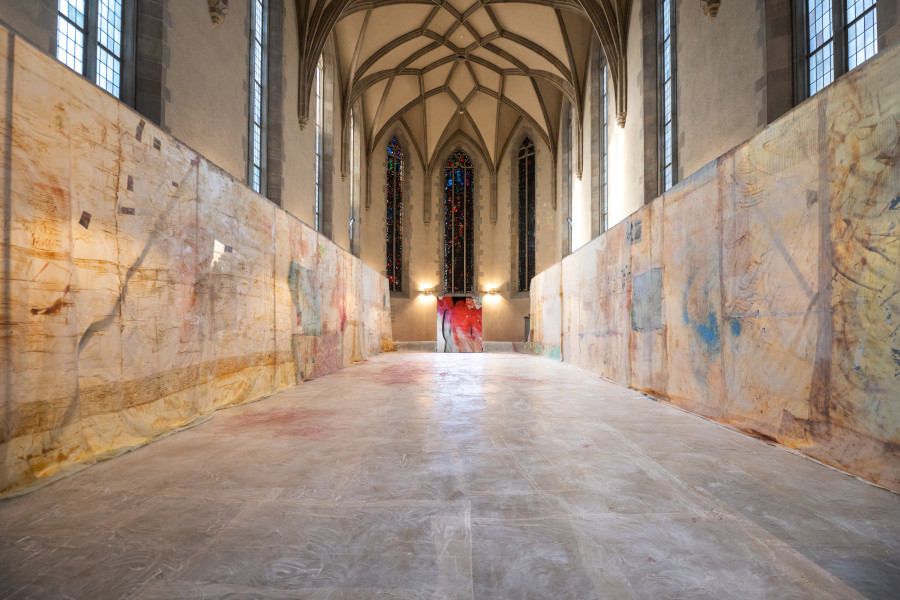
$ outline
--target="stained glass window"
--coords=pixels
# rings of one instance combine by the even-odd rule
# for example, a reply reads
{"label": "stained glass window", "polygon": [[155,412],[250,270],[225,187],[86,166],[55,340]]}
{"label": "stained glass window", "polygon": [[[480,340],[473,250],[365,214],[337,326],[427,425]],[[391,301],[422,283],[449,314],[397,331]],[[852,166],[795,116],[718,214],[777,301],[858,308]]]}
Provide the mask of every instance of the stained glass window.
{"label": "stained glass window", "polygon": [[387,147],[386,186],[387,197],[386,216],[386,273],[389,283],[390,291],[402,292],[402,244],[403,222],[403,157],[400,145],[396,138],[392,138]]}
{"label": "stained glass window", "polygon": [[450,155],[445,165],[444,178],[445,189],[444,196],[444,287],[446,293],[473,293],[474,289],[474,168],[469,156],[459,149]]}
{"label": "stained glass window", "polygon": [[73,70],[93,80],[99,86],[115,96],[120,98],[122,81],[122,64],[123,0],[58,0],[57,27],[57,58]]}
{"label": "stained glass window", "polygon": [[523,141],[518,152],[518,287],[518,291],[529,291],[530,283],[535,274],[535,147],[533,141],[526,137]]}

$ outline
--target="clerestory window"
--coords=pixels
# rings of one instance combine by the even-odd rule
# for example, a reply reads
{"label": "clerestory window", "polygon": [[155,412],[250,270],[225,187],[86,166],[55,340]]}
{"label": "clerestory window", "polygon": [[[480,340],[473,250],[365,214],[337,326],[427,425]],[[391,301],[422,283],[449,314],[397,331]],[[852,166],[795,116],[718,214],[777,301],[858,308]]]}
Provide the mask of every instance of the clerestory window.
{"label": "clerestory window", "polygon": [[662,190],[666,191],[676,183],[677,177],[676,112],[675,47],[675,0],[660,0],[659,29],[660,98],[661,116],[660,157]]}
{"label": "clerestory window", "polygon": [[252,0],[251,9],[250,74],[250,111],[249,178],[250,188],[259,193],[264,193],[262,186],[264,170],[264,155],[263,144],[264,140],[265,96],[264,74],[266,55],[265,33],[266,29],[266,13],[265,0]]}
{"label": "clerestory window", "polygon": [[805,91],[805,96],[811,96],[831,83],[835,78],[852,69],[877,53],[877,0],[804,0],[798,11],[797,27],[801,30],[798,38],[806,41],[800,55],[805,61],[805,69],[800,69],[798,74],[802,80],[798,87]]}
{"label": "clerestory window", "polygon": [[323,200],[323,153],[324,149],[323,128],[324,72],[324,58],[320,56],[316,67],[315,76],[315,161],[314,226],[316,231],[321,231],[321,223]]}
{"label": "clerestory window", "polygon": [[130,32],[132,7],[128,1],[118,0],[57,0],[57,58],[73,70],[91,80],[97,85],[118,98],[130,102],[132,93],[131,40],[126,38],[126,31]]}

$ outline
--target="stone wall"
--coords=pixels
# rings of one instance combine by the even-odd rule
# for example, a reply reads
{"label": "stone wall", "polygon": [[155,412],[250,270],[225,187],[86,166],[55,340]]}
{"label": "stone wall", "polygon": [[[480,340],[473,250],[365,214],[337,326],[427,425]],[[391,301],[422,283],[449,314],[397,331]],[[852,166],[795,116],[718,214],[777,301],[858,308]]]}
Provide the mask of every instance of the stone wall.
{"label": "stone wall", "polygon": [[3,140],[2,203],[0,266],[0,495],[66,472],[155,438],[222,406],[254,399],[376,354],[390,337],[388,293],[385,278],[141,117],[92,84],[5,29],[0,29],[0,132]]}
{"label": "stone wall", "polygon": [[768,126],[750,140],[702,168],[665,194],[535,279],[531,296],[534,347],[538,352],[582,367],[620,384],[647,391],[697,413],[798,450],[814,458],[900,492],[900,182],[900,46],[881,53]]}

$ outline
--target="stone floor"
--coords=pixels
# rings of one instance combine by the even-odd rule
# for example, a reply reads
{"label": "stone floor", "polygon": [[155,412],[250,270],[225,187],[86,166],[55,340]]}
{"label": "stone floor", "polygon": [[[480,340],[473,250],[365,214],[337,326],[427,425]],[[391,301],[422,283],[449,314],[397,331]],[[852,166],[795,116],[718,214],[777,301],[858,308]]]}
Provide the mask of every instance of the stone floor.
{"label": "stone floor", "polygon": [[304,384],[257,403],[222,411],[211,420],[19,498],[0,502],[0,597],[9,598],[366,598],[466,598],[755,599],[897,598],[900,587],[900,497],[785,451],[613,385],[577,369],[537,357],[509,354],[454,355],[392,353]]}

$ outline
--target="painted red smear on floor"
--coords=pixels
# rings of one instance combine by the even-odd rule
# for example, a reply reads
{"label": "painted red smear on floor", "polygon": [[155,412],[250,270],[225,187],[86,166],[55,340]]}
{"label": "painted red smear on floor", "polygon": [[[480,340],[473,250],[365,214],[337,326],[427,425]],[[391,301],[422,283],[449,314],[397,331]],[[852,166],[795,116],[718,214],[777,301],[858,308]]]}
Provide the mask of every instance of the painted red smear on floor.
{"label": "painted red smear on floor", "polygon": [[531,378],[526,376],[512,375],[497,375],[492,377],[492,379],[517,383],[523,383],[539,385],[548,383],[544,379]]}
{"label": "painted red smear on floor", "polygon": [[393,365],[386,368],[375,371],[368,374],[367,378],[382,385],[412,385],[421,383],[435,376],[429,369],[412,365]]}
{"label": "painted red smear on floor", "polygon": [[236,416],[229,419],[225,426],[226,431],[233,433],[267,433],[274,437],[293,437],[316,438],[328,437],[332,428],[328,421],[337,413],[332,410],[310,409],[276,409]]}

